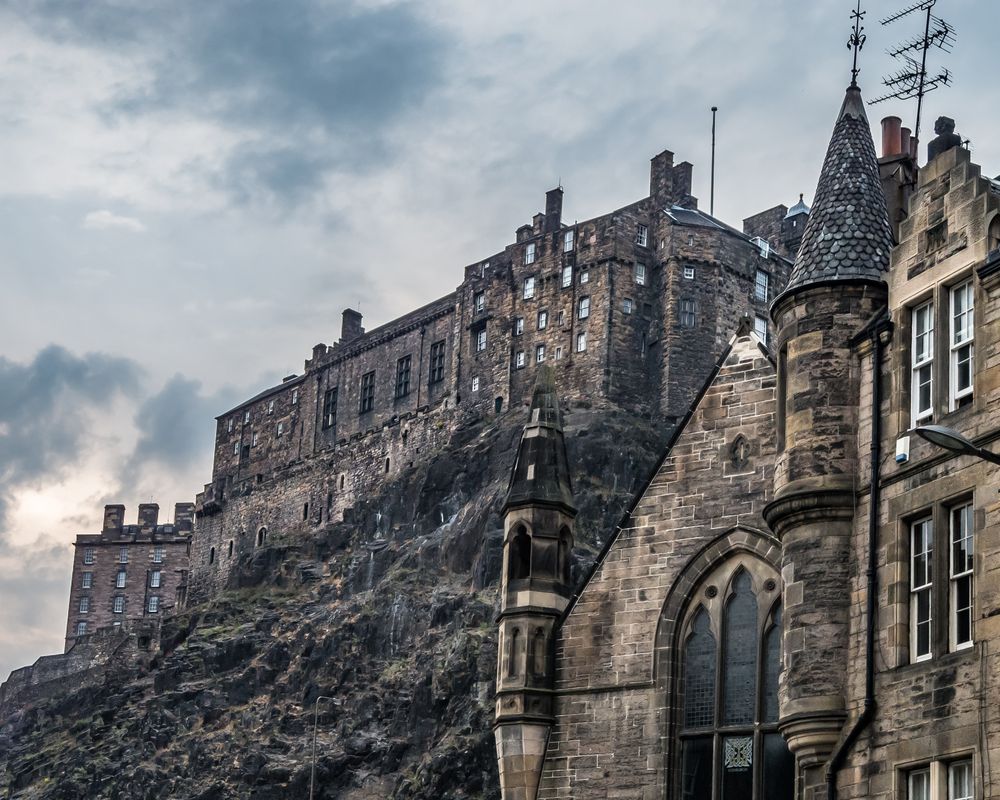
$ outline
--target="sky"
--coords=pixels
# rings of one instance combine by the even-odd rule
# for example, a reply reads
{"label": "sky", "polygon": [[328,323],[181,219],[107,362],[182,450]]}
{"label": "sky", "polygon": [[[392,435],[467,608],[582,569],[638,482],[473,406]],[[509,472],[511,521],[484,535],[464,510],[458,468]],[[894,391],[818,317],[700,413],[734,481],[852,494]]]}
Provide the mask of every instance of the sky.
{"label": "sky", "polygon": [[[716,215],[735,225],[757,211],[810,198],[850,73],[850,2],[785,0],[506,0],[501,4],[460,0],[144,0],[0,0],[0,677],[44,654],[62,651],[73,537],[98,528],[104,503],[123,502],[131,523],[139,502],[159,501],[162,519],[209,481],[215,415],[301,369],[314,344],[337,340],[343,307],[360,308],[371,328],[455,289],[466,265],[503,248],[544,204],[544,191],[562,183],[565,221],[588,219],[648,194],[648,159],[665,148],[694,164],[694,192],[708,209],[711,106],[718,106]],[[939,0],[935,10],[958,30],[957,48],[930,61],[950,68],[955,84],[928,96],[923,114],[925,143],[939,114],[953,116],[987,175],[1000,173],[1000,108],[985,60],[992,57],[1000,7],[977,0]],[[869,101],[882,93],[880,77],[894,69],[885,49],[919,31],[917,19],[879,26],[898,3],[868,0],[860,84]],[[916,104],[893,101],[869,108],[871,122],[895,113],[911,124]]]}

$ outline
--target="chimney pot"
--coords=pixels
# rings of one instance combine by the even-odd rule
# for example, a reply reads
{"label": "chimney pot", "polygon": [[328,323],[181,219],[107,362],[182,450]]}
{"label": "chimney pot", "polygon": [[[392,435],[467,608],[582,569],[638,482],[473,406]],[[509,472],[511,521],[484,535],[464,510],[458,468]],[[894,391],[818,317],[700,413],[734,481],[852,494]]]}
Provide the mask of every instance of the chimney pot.
{"label": "chimney pot", "polygon": [[910,155],[913,149],[912,140],[912,133],[910,129],[902,126],[900,134],[900,139],[901,145],[900,150],[901,154]]}
{"label": "chimney pot", "polygon": [[896,116],[887,116],[881,121],[882,129],[882,157],[887,158],[897,156],[904,152],[901,145],[901,127],[902,119]]}

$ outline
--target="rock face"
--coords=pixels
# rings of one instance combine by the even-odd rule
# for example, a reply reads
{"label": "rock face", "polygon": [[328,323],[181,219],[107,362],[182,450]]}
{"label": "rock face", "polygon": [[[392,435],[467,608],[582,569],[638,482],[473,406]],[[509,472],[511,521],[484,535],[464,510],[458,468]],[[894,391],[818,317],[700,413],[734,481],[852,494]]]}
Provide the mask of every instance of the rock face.
{"label": "rock face", "polygon": [[[318,705],[314,797],[356,800],[382,798],[495,798],[499,791],[491,723],[496,656],[495,621],[502,540],[501,506],[526,411],[517,409],[498,418],[458,430],[438,456],[401,473],[380,496],[368,497],[339,522],[308,538],[279,530],[234,572],[229,589],[209,603],[167,620],[160,650],[147,668],[22,708],[0,722],[0,796],[6,799],[158,798],[306,798],[310,792],[314,713]],[[624,411],[575,408],[566,414],[566,435],[579,509],[573,565],[574,581],[578,583],[603,540],[653,466],[669,432]]]}

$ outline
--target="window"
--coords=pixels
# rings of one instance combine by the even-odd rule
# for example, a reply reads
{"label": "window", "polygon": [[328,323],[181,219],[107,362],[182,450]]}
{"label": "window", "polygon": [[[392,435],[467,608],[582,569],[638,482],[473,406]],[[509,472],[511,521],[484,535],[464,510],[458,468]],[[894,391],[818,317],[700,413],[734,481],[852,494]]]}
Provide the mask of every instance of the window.
{"label": "window", "polygon": [[254,432],[252,435],[251,445],[255,447],[258,443],[258,433]]}
{"label": "window", "polygon": [[150,584],[149,584],[151,588],[159,588],[161,584],[161,571],[157,570],[153,570],[150,574]]}
{"label": "window", "polygon": [[519,336],[523,334],[524,330],[524,317],[516,317],[514,323],[514,335]]}
{"label": "window", "polygon": [[952,651],[972,646],[973,641],[972,627],[973,611],[972,607],[973,587],[974,551],[972,508],[972,503],[967,503],[950,510],[950,608],[950,642]]}
{"label": "window", "polygon": [[127,575],[126,570],[122,569],[117,572],[116,577],[116,581],[115,588],[126,588],[126,579]]}
{"label": "window", "polygon": [[910,639],[911,661],[920,661],[930,658],[932,654],[932,596],[933,574],[933,522],[930,517],[912,523],[910,530]]}
{"label": "window", "polygon": [[152,559],[154,563],[162,563],[164,559],[164,553],[165,551],[163,545],[155,545],[153,551],[153,559]]}
{"label": "window", "polygon": [[93,547],[89,546],[84,547],[83,554],[83,563],[89,565],[95,563],[95,551]]}
{"label": "window", "polygon": [[767,344],[768,338],[768,327],[767,318],[756,314],[754,322],[754,331],[763,343]]}
{"label": "window", "polygon": [[366,413],[370,412],[374,409],[375,389],[375,372],[371,371],[363,375],[361,379],[359,407],[359,413]]}
{"label": "window", "polygon": [[93,582],[93,572],[87,572],[82,573],[81,588],[86,589],[92,588]]}
{"label": "window", "polygon": [[646,269],[644,264],[636,263],[634,269],[634,275],[636,284],[642,286],[646,284]]}
{"label": "window", "polygon": [[116,595],[113,599],[113,608],[112,606],[113,613],[120,614],[124,612],[125,600],[124,596],[120,595]]}
{"label": "window", "polygon": [[482,326],[476,333],[476,352],[482,352],[486,350],[487,342],[487,335],[486,328]]}
{"label": "window", "polygon": [[638,246],[646,247],[648,240],[648,226],[640,224],[637,226],[635,242]]}
{"label": "window", "polygon": [[160,598],[154,595],[149,597],[148,600],[147,609],[148,613],[157,613],[159,610],[159,606]]}
{"label": "window", "polygon": [[931,790],[930,771],[928,767],[916,770],[912,770],[908,773],[907,780],[907,800],[931,800]]}
{"label": "window", "polygon": [[525,359],[525,355],[524,351],[518,351],[515,355],[515,368],[520,369],[524,368],[526,362]]}
{"label": "window", "polygon": [[77,623],[76,628],[76,636],[81,636],[86,635],[87,631],[87,622],[82,621]]}
{"label": "window", "polygon": [[548,314],[547,310],[543,310],[538,312],[537,319],[537,330],[544,330],[547,328],[548,320]]}
{"label": "window", "polygon": [[951,383],[950,408],[954,410],[960,406],[963,399],[972,395],[974,310],[973,285],[971,280],[951,289],[950,295],[951,300],[950,317],[950,379]]}
{"label": "window", "polygon": [[244,424],[248,424],[250,422],[250,418],[251,414],[250,410],[246,410],[244,413]]}
{"label": "window", "polygon": [[430,368],[429,383],[433,384],[438,383],[444,380],[445,368],[445,341],[441,340],[432,344],[430,351]]}
{"label": "window", "polygon": [[526,245],[524,253],[524,260],[523,262],[525,265],[534,263],[535,259],[536,247],[535,243],[530,243]]}
{"label": "window", "polygon": [[523,299],[532,299],[535,295],[535,276],[531,276],[524,279],[523,286]]}
{"label": "window", "polygon": [[234,420],[231,416],[228,420],[227,432],[232,434],[234,427]]}
{"label": "window", "polygon": [[578,332],[576,339],[576,352],[585,352],[587,348],[587,343],[586,332]]}
{"label": "window", "polygon": [[127,546],[121,546],[119,552],[119,556],[118,561],[123,564],[127,564],[129,560],[129,552]]}
{"label": "window", "polygon": [[[209,551],[209,556],[208,563],[211,565],[215,563],[215,555],[216,553],[214,545]],[[259,533],[258,536],[259,539]]]}
{"label": "window", "polygon": [[573,266],[563,266],[561,274],[561,284],[564,289],[572,285],[573,277]]}
{"label": "window", "polygon": [[756,300],[764,302],[768,301],[769,291],[769,274],[763,270],[757,269],[755,275],[754,295]]}
{"label": "window", "polygon": [[948,768],[948,800],[974,800],[972,765],[971,760],[964,760],[951,763]]}
{"label": "window", "polygon": [[475,376],[472,378],[471,389],[474,392],[478,392],[480,387],[480,380],[478,376]]}
{"label": "window", "polygon": [[474,307],[476,313],[482,313],[485,309],[485,293],[481,291],[475,293],[474,298]]}
{"label": "window", "polygon": [[333,387],[324,393],[322,428],[327,429],[335,427],[337,418],[338,387]]}
{"label": "window", "polygon": [[565,311],[561,310],[557,312],[557,324],[560,328],[565,324]]}
{"label": "window", "polygon": [[234,442],[233,453],[233,455],[237,455],[239,454],[240,444],[239,440],[238,440]]}
{"label": "window", "polygon": [[283,422],[278,422],[276,429],[276,436],[281,437],[284,431],[284,427]]}
{"label": "window", "polygon": [[411,355],[407,355],[397,360],[395,391],[395,396],[397,399],[405,397],[409,394],[410,390]]}
{"label": "window", "polygon": [[679,305],[679,323],[681,327],[692,328],[696,326],[696,304],[694,300],[688,299],[681,299]]}
{"label": "window", "polygon": [[911,311],[912,341],[911,349],[912,359],[911,400],[911,425],[933,415],[933,364],[934,342],[934,302],[927,302]]}
{"label": "window", "polygon": [[563,346],[557,346],[555,350],[555,360],[561,360],[563,355]]}
{"label": "window", "polygon": [[[680,628],[679,663],[682,676],[678,689],[678,741],[681,766],[677,796],[685,800],[706,800],[715,797],[757,800],[790,800],[794,795],[794,759],[777,728],[778,714],[778,683],[781,670],[781,613],[777,574],[765,579],[760,573],[773,571],[762,564],[750,564],[754,576],[741,564],[727,577],[724,573],[709,580],[719,588],[720,600],[708,605],[696,604]],[[704,592],[693,592],[692,597],[702,597]]]}
{"label": "window", "polygon": [[291,401],[291,405],[297,405],[298,401],[298,388],[294,388],[292,392]]}
{"label": "window", "polygon": [[488,260],[481,263],[480,268],[480,278],[486,278],[489,269],[490,263]]}
{"label": "window", "polygon": [[693,280],[695,277],[695,268],[692,266],[685,266],[683,269],[683,277],[688,280]]}
{"label": "window", "polygon": [[90,596],[84,596],[79,598],[78,613],[84,614],[85,613],[89,613],[90,609]]}
{"label": "window", "polygon": [[585,269],[580,272],[580,285],[589,283],[589,270]]}
{"label": "window", "polygon": [[270,400],[268,406],[268,411],[266,412],[270,415],[273,414],[275,405],[275,400]]}
{"label": "window", "polygon": [[544,363],[546,356],[546,348],[544,344],[540,344],[536,346],[535,354],[536,358],[536,363]]}
{"label": "window", "polygon": [[623,301],[623,312],[628,315],[633,314],[633,300],[629,298],[625,298]]}
{"label": "window", "polygon": [[571,252],[574,248],[574,230],[566,230],[563,235],[563,252]]}
{"label": "window", "polygon": [[590,297],[581,297],[578,302],[578,319],[583,320],[589,318],[590,306]]}

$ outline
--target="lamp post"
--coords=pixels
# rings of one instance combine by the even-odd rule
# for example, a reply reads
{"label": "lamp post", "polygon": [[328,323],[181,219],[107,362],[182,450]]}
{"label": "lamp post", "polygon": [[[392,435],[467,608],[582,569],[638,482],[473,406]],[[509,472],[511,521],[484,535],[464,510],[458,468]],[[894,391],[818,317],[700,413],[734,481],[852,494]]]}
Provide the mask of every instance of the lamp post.
{"label": "lamp post", "polygon": [[316,767],[316,749],[318,726],[318,714],[320,701],[325,700],[329,700],[338,705],[340,701],[334,697],[321,695],[316,698],[314,706],[314,721],[311,751],[311,772],[310,777],[309,800],[313,800],[314,796],[315,775]]}
{"label": "lamp post", "polygon": [[933,444],[956,454],[969,455],[976,457],[991,463],[1000,465],[1000,454],[979,447],[956,431],[947,427],[936,425],[917,426],[914,431],[917,435]]}

